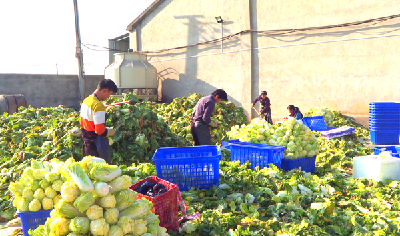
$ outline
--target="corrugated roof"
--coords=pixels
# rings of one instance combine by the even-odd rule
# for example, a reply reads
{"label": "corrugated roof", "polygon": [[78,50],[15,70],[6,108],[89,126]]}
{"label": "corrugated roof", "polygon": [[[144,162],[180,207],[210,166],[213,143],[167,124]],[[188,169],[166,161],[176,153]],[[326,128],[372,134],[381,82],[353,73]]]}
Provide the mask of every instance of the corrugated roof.
{"label": "corrugated roof", "polygon": [[133,21],[127,26],[127,30],[130,31],[132,31],[135,27],[141,20],[143,18],[152,12],[157,6],[161,4],[164,0],[156,0],[144,11]]}
{"label": "corrugated roof", "polygon": [[127,33],[122,35],[121,35],[112,39],[108,39],[111,40],[117,41],[124,40],[128,39],[129,41],[129,33]]}

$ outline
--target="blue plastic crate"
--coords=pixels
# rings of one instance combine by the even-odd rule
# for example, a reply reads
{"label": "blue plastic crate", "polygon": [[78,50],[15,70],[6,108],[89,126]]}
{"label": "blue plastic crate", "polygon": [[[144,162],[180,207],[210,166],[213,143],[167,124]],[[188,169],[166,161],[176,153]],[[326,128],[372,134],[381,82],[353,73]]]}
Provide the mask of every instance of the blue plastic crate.
{"label": "blue plastic crate", "polygon": [[387,128],[400,129],[400,120],[398,121],[389,121],[385,122],[381,121],[369,121],[369,127],[372,128]]}
{"label": "blue plastic crate", "polygon": [[374,131],[400,131],[400,127],[382,127],[370,125],[369,128],[370,132],[371,130]]}
{"label": "blue plastic crate", "polygon": [[[378,134],[378,138],[382,137],[383,135],[388,134],[390,138],[398,133],[400,134],[400,130],[393,129],[377,128],[371,128],[369,129],[371,138],[371,142],[373,142],[372,136],[372,132],[375,132],[375,136],[377,132]],[[392,145],[392,143],[387,144],[383,143],[380,144],[385,145]],[[392,137],[391,139],[393,139]]]}
{"label": "blue plastic crate", "polygon": [[28,212],[18,212],[16,213],[18,217],[19,217],[21,221],[21,225],[23,233],[23,236],[29,236],[28,231],[30,230],[28,229],[34,230],[41,225],[44,225],[48,217],[49,219],[50,215],[50,212],[53,210],[42,210],[44,211]]}
{"label": "blue plastic crate", "polygon": [[394,102],[373,102],[369,103],[369,105],[370,109],[372,107],[396,107],[400,108],[400,103]]}
{"label": "blue plastic crate", "polygon": [[283,159],[281,168],[284,170],[289,171],[289,170],[301,168],[302,171],[309,172],[315,172],[316,156],[312,156],[314,157],[304,157],[296,159]]}
{"label": "blue plastic crate", "polygon": [[230,146],[228,146],[232,143],[240,142],[239,141],[239,139],[234,139],[227,141],[223,141],[221,142],[221,146],[225,148],[230,150]]}
{"label": "blue plastic crate", "polygon": [[315,116],[311,117],[304,117],[302,120],[303,124],[305,125],[313,131],[327,131],[328,129],[328,128],[324,120],[323,121],[323,116]]}
{"label": "blue plastic crate", "polygon": [[238,142],[230,144],[231,150],[231,161],[237,161],[239,160],[241,164],[245,164],[248,160],[253,170],[257,165],[261,169],[269,166],[270,163],[273,164],[279,168],[281,167],[281,162],[283,157],[283,153],[286,148],[282,146],[268,145],[259,143]]}
{"label": "blue plastic crate", "polygon": [[383,128],[369,127],[369,131],[372,132],[370,131],[379,132],[384,132],[393,133],[395,132],[400,133],[400,129],[398,128]]}
{"label": "blue plastic crate", "polygon": [[400,119],[400,112],[396,113],[389,113],[385,112],[377,113],[371,113],[370,111],[369,116],[369,120],[396,120]]}
{"label": "blue plastic crate", "polygon": [[221,142],[221,146],[225,148],[230,150],[232,144],[245,145],[261,146],[265,146],[267,144],[257,143],[243,142],[238,139],[234,139],[227,141],[223,141]]}
{"label": "blue plastic crate", "polygon": [[369,121],[376,122],[400,122],[400,113],[397,115],[393,116],[389,115],[389,116],[387,115],[381,117],[383,118],[378,118],[374,116],[369,115]]}
{"label": "blue plastic crate", "polygon": [[378,145],[395,145],[399,144],[399,139],[400,131],[378,131],[370,130],[371,142]]}
{"label": "blue plastic crate", "polygon": [[178,185],[181,191],[186,191],[193,187],[197,189],[208,189],[219,184],[219,163],[222,156],[220,147],[215,145],[211,145],[209,146],[181,147],[161,148],[157,149],[154,154],[152,159],[155,164],[158,177]]}
{"label": "blue plastic crate", "polygon": [[377,123],[392,123],[396,124],[400,123],[400,119],[394,118],[393,119],[387,118],[386,119],[382,118],[376,119],[378,118],[373,117],[369,117],[368,121],[370,122]]}
{"label": "blue plastic crate", "polygon": [[384,112],[391,113],[398,113],[400,112],[400,108],[398,107],[370,107],[369,110],[370,113],[380,113]]}
{"label": "blue plastic crate", "polygon": [[400,112],[400,108],[369,108],[369,114],[383,114],[381,113],[386,114],[399,114]]}
{"label": "blue plastic crate", "polygon": [[383,151],[387,151],[392,152],[392,156],[395,157],[400,157],[400,147],[392,146],[387,146],[383,147],[376,147],[372,148],[374,149],[374,154],[377,155]]}
{"label": "blue plastic crate", "polygon": [[[335,130],[321,131],[321,137],[327,138],[332,139],[330,138],[335,138],[344,136],[352,134],[355,132],[355,128],[354,127],[344,126],[343,127],[337,128],[333,129]],[[329,127],[328,128],[329,130]]]}
{"label": "blue plastic crate", "polygon": [[400,127],[383,127],[371,126],[370,124],[369,128],[370,132],[371,130],[374,131],[390,131],[388,132],[393,131],[400,131]]}
{"label": "blue plastic crate", "polygon": [[393,114],[395,115],[400,113],[400,109],[398,108],[369,108],[369,113],[372,114]]}
{"label": "blue plastic crate", "polygon": [[400,131],[399,129],[387,127],[371,127],[370,125],[369,130],[370,131],[375,131],[388,132],[392,132],[396,131],[396,132]]}

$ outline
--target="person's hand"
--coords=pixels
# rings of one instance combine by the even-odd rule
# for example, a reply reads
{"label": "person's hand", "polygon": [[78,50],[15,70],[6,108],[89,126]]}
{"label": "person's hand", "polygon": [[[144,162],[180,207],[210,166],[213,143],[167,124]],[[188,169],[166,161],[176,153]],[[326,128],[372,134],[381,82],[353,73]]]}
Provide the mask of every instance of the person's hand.
{"label": "person's hand", "polygon": [[212,121],[209,123],[209,126],[213,128],[217,128],[218,126],[218,124]]}
{"label": "person's hand", "polygon": [[255,105],[251,104],[251,108],[254,108],[254,106]]}
{"label": "person's hand", "polygon": [[116,129],[110,128],[107,127],[106,130],[107,128],[107,135],[105,136],[109,137],[113,137],[114,136],[116,131],[114,130]]}

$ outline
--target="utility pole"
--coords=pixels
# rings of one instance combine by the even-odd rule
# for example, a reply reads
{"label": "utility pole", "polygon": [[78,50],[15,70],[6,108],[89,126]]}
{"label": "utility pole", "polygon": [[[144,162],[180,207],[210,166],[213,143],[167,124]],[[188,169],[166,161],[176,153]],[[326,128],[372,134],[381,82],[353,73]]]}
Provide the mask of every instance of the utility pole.
{"label": "utility pole", "polygon": [[78,72],[79,82],[80,102],[82,102],[85,98],[85,80],[84,75],[83,60],[83,56],[81,46],[81,41],[79,23],[79,15],[78,11],[77,0],[73,0],[74,5],[75,21],[76,41],[76,55],[75,55],[78,61],[79,73]]}

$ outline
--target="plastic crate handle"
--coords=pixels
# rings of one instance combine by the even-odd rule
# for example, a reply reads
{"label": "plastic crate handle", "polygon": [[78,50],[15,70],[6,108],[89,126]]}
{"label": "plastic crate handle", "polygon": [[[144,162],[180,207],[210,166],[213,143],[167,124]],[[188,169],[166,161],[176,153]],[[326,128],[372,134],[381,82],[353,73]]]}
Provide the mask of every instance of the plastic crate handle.
{"label": "plastic crate handle", "polygon": [[199,212],[194,213],[193,215],[187,216],[186,213],[187,209],[187,205],[183,202],[180,191],[178,189],[177,197],[178,195],[178,202],[180,206],[181,210],[183,216],[179,219],[179,222],[183,220],[183,219],[194,220],[198,218],[199,218],[200,214]]}
{"label": "plastic crate handle", "polygon": [[157,148],[153,155],[152,160],[155,160],[157,156],[158,149]]}
{"label": "plastic crate handle", "polygon": [[220,146],[217,146],[217,155],[222,155],[221,148]]}

